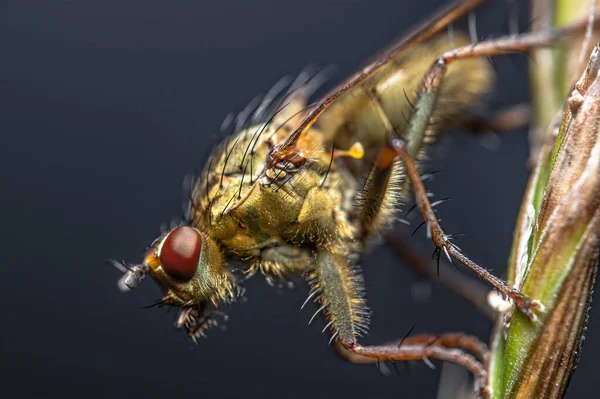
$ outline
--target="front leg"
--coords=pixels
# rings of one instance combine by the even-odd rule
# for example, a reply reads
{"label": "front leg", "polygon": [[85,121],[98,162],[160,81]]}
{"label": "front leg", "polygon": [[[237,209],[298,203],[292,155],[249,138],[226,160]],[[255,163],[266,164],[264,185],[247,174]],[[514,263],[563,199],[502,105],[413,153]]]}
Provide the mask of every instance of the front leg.
{"label": "front leg", "polygon": [[314,269],[308,276],[311,287],[310,297],[315,297],[320,307],[313,317],[322,312],[328,321],[326,328],[330,329],[332,336],[331,341],[337,340],[343,343],[356,342],[357,337],[366,332],[368,325],[370,313],[365,305],[363,279],[359,272],[358,268],[351,265],[350,256],[343,246],[339,245],[329,249],[321,249],[317,250]]}
{"label": "front leg", "polygon": [[[336,348],[342,357],[352,363],[359,364],[370,364],[382,361],[397,361],[420,360],[426,361],[433,359],[454,363],[463,367],[473,374],[475,378],[475,390],[477,395],[482,398],[486,398],[490,395],[487,385],[487,371],[483,365],[488,354],[486,346],[475,337],[458,333],[450,333],[440,335],[426,334],[418,335],[380,345],[364,346],[357,343],[349,345],[337,344]],[[472,354],[467,351],[474,348],[481,353]]]}
{"label": "front leg", "polygon": [[373,363],[379,360],[392,360],[396,361],[436,359],[459,364],[473,373],[477,381],[478,392],[482,397],[487,394],[486,383],[487,373],[482,363],[487,359],[487,347],[474,337],[460,333],[433,335],[418,335],[407,337],[401,340],[378,346],[363,346],[358,343],[358,336],[367,329],[369,315],[363,295],[362,278],[352,266],[349,255],[341,245],[331,248],[317,250],[314,271],[309,275],[312,288],[310,297],[316,297],[319,308],[315,314],[323,313],[327,321],[326,329],[330,329],[331,335],[336,348],[343,358],[354,363]]}

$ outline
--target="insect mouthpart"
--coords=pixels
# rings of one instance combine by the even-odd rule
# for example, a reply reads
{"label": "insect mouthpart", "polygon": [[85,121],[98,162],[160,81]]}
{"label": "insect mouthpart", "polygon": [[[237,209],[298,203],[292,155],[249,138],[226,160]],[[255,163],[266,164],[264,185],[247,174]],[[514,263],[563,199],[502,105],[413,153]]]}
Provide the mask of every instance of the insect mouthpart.
{"label": "insect mouthpart", "polygon": [[122,292],[127,292],[139,286],[139,285],[144,278],[146,274],[150,269],[150,266],[146,263],[134,265],[128,265],[124,262],[112,261],[110,262],[118,269],[125,274],[119,279],[117,284],[119,288]]}

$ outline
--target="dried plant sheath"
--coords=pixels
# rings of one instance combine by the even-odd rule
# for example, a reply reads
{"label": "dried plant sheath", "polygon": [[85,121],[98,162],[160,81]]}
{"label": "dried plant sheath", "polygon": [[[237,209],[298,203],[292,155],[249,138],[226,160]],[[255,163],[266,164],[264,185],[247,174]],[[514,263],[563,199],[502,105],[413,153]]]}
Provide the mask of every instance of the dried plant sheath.
{"label": "dried plant sheath", "polygon": [[520,215],[509,268],[509,280],[515,287],[521,287],[524,294],[541,301],[545,308],[533,323],[518,312],[501,316],[495,336],[492,339],[493,352],[490,367],[493,398],[559,398],[563,396],[578,359],[590,304],[598,264],[600,247],[600,78],[598,74],[600,63],[600,48],[596,46],[586,69],[567,102],[556,140],[549,139],[541,154],[536,171],[532,176]]}
{"label": "dried plant sheath", "polygon": [[[594,42],[600,39],[600,31],[594,30],[590,38],[586,37],[586,32],[572,35],[563,42],[563,46],[558,46],[551,48],[537,49],[531,53],[530,72],[531,92],[534,108],[534,123],[530,135],[531,160],[536,161],[545,141],[546,129],[562,106],[564,100],[574,81],[582,74],[586,58],[592,50]],[[531,31],[564,27],[576,21],[586,19],[589,15],[593,0],[530,0]],[[600,12],[600,3],[596,3],[595,9]]]}

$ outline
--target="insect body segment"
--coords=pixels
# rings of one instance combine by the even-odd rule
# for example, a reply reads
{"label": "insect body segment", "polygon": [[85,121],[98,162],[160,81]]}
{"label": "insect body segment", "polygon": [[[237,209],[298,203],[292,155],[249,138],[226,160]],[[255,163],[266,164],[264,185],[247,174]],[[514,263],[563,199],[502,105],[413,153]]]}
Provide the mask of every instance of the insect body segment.
{"label": "insect body segment", "polygon": [[452,121],[474,106],[491,88],[493,81],[493,76],[490,65],[484,60],[473,59],[449,69],[446,81],[439,94],[438,107],[423,132],[424,136],[406,137],[407,128],[412,116],[415,102],[424,73],[441,54],[455,47],[470,44],[466,36],[457,33],[451,42],[446,34],[435,38],[390,61],[362,83],[343,95],[320,115],[316,123],[330,142],[334,142],[338,148],[347,148],[356,141],[361,142],[366,151],[364,162],[358,162],[363,172],[367,172],[384,146],[387,138],[396,134],[401,135],[412,147],[411,152],[417,161],[423,157],[425,145],[434,141],[437,134]]}

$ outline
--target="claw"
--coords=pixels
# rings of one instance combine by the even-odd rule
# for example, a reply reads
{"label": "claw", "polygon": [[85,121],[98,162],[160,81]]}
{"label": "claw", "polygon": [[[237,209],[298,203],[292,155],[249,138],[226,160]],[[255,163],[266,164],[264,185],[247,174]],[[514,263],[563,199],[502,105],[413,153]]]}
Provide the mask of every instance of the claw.
{"label": "claw", "polygon": [[529,320],[533,322],[537,321],[537,314],[543,312],[545,309],[544,305],[538,300],[532,300],[526,299],[523,305],[525,306],[518,306],[519,310],[527,316]]}

